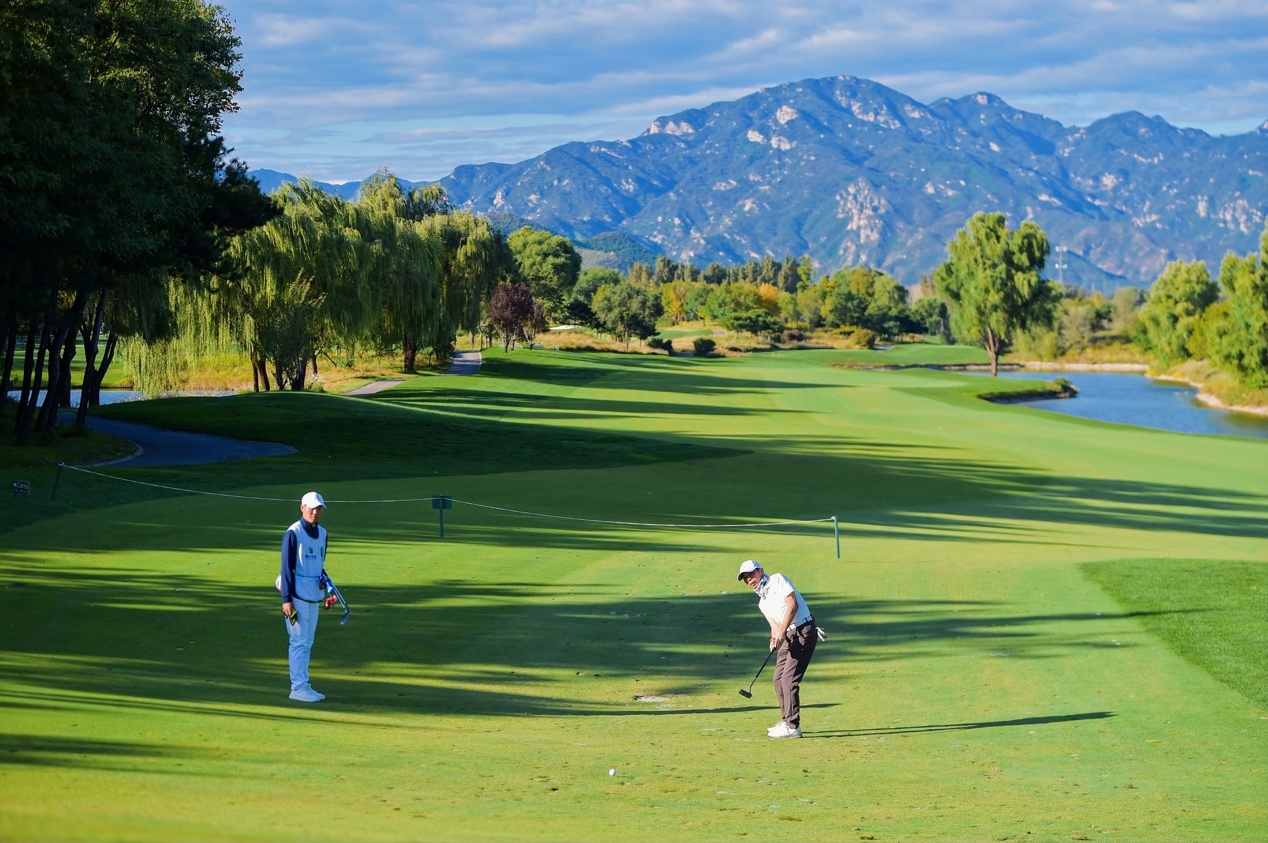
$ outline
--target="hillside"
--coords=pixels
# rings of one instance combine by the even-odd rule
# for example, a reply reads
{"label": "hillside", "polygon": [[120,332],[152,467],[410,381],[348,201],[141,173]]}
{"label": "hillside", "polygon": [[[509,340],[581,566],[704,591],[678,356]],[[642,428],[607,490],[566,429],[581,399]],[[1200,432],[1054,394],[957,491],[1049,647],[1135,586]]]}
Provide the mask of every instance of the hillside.
{"label": "hillside", "polygon": [[480,213],[505,215],[584,240],[609,232],[625,233],[675,257],[701,263],[809,253],[823,272],[861,262],[885,268],[909,284],[940,262],[946,240],[977,210],[1004,210],[1012,223],[1033,217],[1066,252],[1064,276],[1092,288],[1111,289],[1126,283],[1148,285],[1170,259],[1204,259],[1214,267],[1229,249],[1246,253],[1256,246],[1268,203],[1268,124],[1241,136],[1215,137],[1129,111],[1077,128],[1011,107],[998,97],[983,93],[924,104],[882,85],[850,76],[787,83],[735,100],[656,119],[645,133],[630,140],[568,143],[522,163],[461,166],[442,181],[457,205]]}

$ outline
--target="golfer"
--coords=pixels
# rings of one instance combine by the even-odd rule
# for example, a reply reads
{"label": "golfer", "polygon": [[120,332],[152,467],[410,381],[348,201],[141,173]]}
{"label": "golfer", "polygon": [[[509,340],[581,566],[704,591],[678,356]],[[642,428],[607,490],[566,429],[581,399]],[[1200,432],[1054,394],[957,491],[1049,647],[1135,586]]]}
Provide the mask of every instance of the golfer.
{"label": "golfer", "polygon": [[767,620],[770,628],[770,651],[779,650],[773,680],[783,719],[767,730],[770,738],[801,738],[799,687],[819,640],[818,629],[806,603],[791,581],[780,572],[767,576],[758,562],[749,559],[740,566],[738,579],[744,581],[758,596],[760,610]]}
{"label": "golfer", "polygon": [[326,507],[323,498],[318,492],[307,492],[300,502],[301,519],[289,527],[282,538],[280,573],[277,583],[280,592],[289,640],[288,658],[291,688],[290,698],[301,702],[317,702],[326,698],[310,686],[309,665],[319,615],[318,608],[329,608],[336,600],[335,594],[327,592],[324,565],[327,549],[327,531],[318,525]]}

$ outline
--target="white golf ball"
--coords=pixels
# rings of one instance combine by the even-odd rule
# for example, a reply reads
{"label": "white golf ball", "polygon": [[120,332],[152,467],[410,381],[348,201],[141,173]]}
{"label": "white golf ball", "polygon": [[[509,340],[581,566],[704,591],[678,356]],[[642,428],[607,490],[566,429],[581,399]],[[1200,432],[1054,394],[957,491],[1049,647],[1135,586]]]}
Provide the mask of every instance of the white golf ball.
{"label": "white golf ball", "polygon": [[609,769],[608,774],[610,776],[614,776],[616,775],[616,771],[613,767],[612,769]]}

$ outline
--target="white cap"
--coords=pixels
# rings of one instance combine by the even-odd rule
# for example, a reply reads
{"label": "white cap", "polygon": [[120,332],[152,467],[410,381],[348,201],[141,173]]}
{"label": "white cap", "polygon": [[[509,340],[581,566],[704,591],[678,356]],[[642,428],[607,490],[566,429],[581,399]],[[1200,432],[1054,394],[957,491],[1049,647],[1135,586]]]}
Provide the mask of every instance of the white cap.
{"label": "white cap", "polygon": [[737,580],[742,579],[745,575],[754,571],[761,571],[762,569],[760,564],[754,560],[747,560],[740,566]]}
{"label": "white cap", "polygon": [[301,500],[301,506],[311,509],[319,507],[323,507],[326,505],[322,495],[314,491],[306,493]]}

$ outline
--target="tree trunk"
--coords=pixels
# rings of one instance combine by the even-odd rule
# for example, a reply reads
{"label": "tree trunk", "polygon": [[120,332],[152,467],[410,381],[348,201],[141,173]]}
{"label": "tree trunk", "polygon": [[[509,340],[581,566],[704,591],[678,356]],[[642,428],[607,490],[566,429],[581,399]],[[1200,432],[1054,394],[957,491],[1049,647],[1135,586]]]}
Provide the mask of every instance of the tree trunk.
{"label": "tree trunk", "polygon": [[48,349],[48,383],[45,396],[35,423],[35,430],[43,432],[51,431],[55,422],[57,409],[61,392],[61,381],[62,373],[61,360],[63,346],[67,343],[70,332],[69,326],[64,326],[54,333]]}
{"label": "tree trunk", "polygon": [[80,406],[76,415],[75,428],[85,428],[88,406],[97,406],[92,400],[95,394],[99,404],[99,391],[100,377],[96,362],[106,303],[110,294],[108,290],[101,292],[94,313],[92,324],[82,326],[81,333],[83,341],[85,358],[85,369],[81,389]]}
{"label": "tree trunk", "polygon": [[270,387],[269,374],[265,360],[261,356],[253,359],[257,380],[264,392],[270,392]]}
{"label": "tree trunk", "polygon": [[302,391],[304,388],[307,370],[308,361],[304,358],[296,362],[294,374],[291,380],[291,389],[294,391]]}
{"label": "tree trunk", "polygon": [[[23,403],[19,410],[15,426],[17,444],[24,445],[28,441],[33,417],[42,384],[47,347],[50,341],[50,328],[46,325],[40,333],[38,350],[33,371],[28,367],[27,372],[28,388],[24,388]],[[34,343],[34,336],[31,336],[28,341]],[[32,335],[35,332],[33,320]],[[28,365],[30,360],[28,355]]]}
{"label": "tree trunk", "polygon": [[31,385],[38,334],[38,324],[33,317],[28,327],[28,333],[24,346],[23,381],[15,416],[15,422],[14,433],[18,430],[17,424],[31,398]]}
{"label": "tree trunk", "polygon": [[16,342],[18,331],[18,324],[16,314],[10,316],[9,322],[6,326],[4,358],[2,372],[0,372],[0,418],[8,402],[8,395],[11,385],[12,370],[16,352]]}
{"label": "tree trunk", "polygon": [[74,354],[75,336],[76,330],[81,321],[86,300],[86,292],[78,291],[71,306],[62,316],[64,323],[55,333],[49,349],[49,380],[47,393],[36,424],[36,429],[42,432],[51,432],[56,424],[57,411],[61,404],[64,391],[69,405],[68,387],[70,374],[70,363]]}
{"label": "tree trunk", "polygon": [[412,374],[416,372],[416,368],[418,349],[417,343],[410,337],[403,338],[403,362],[404,372]]}
{"label": "tree trunk", "polygon": [[253,374],[253,392],[257,393],[260,392],[260,378],[259,369],[255,358],[251,356],[250,361]]}
{"label": "tree trunk", "polygon": [[58,403],[58,408],[69,408],[71,404],[71,392],[72,388],[71,365],[77,352],[77,331],[73,325],[68,334],[61,359],[61,370]]}
{"label": "tree trunk", "polygon": [[318,369],[318,356],[315,351],[312,356],[311,363],[311,374],[315,376],[319,374]]}
{"label": "tree trunk", "polygon": [[990,357],[990,371],[991,377],[997,377],[998,369],[999,343],[992,330],[988,328],[986,332],[986,349]]}
{"label": "tree trunk", "polygon": [[105,374],[113,361],[117,349],[118,339],[118,334],[112,331],[108,336],[102,358],[101,364],[98,368],[90,398],[90,406],[94,408],[100,406],[101,401],[100,397],[101,387]]}

